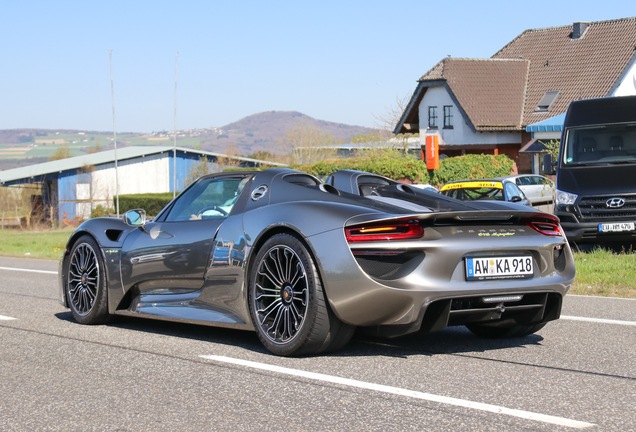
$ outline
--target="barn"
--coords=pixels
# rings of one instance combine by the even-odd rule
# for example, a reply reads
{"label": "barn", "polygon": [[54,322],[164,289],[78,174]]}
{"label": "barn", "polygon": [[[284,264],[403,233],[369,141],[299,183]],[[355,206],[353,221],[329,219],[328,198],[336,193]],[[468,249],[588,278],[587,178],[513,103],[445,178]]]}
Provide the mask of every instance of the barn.
{"label": "barn", "polygon": [[178,192],[184,189],[192,178],[192,174],[203,164],[209,172],[219,171],[226,165],[246,167],[277,166],[281,164],[248,158],[230,156],[187,148],[164,146],[131,146],[53,161],[7,170],[0,172],[0,184],[4,187],[27,187],[31,192],[31,205],[41,219],[49,220],[52,225],[59,225],[66,221],[75,221],[89,218],[96,207],[112,208],[116,206],[116,197],[126,194]]}

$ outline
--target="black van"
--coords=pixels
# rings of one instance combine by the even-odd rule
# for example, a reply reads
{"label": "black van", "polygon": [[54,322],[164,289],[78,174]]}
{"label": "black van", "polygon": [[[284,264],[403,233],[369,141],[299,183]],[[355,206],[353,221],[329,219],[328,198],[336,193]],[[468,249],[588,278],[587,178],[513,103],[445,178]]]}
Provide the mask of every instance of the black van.
{"label": "black van", "polygon": [[555,214],[559,217],[568,240],[573,243],[636,242],[636,95],[573,101],[569,106],[565,118],[557,164]]}

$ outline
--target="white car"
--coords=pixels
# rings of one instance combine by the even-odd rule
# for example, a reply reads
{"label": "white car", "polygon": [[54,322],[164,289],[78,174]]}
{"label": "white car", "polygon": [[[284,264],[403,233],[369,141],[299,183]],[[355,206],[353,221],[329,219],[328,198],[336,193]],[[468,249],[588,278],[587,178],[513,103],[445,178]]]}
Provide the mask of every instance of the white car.
{"label": "white car", "polygon": [[430,183],[427,183],[423,184],[411,184],[410,186],[425,190],[432,192],[439,192],[439,190],[435,187],[429,184]]}
{"label": "white car", "polygon": [[553,182],[548,178],[541,175],[533,174],[521,174],[504,177],[504,178],[514,182],[524,193],[533,206],[552,204],[554,199],[555,187]]}

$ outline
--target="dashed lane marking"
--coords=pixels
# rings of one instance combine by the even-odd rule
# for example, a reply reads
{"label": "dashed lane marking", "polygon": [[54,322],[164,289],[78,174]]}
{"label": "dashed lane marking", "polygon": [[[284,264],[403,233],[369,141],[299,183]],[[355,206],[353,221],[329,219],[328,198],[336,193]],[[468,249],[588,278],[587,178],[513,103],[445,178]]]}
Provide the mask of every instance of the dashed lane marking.
{"label": "dashed lane marking", "polygon": [[636,321],[615,320],[611,319],[591,318],[587,317],[569,316],[564,316],[562,315],[559,319],[578,321],[597,323],[608,324],[620,325],[631,326],[636,326]]}
{"label": "dashed lane marking", "polygon": [[56,271],[41,270],[31,269],[18,268],[4,267],[0,267],[0,270],[14,271],[29,272],[36,273],[49,274],[53,274],[57,275],[59,273]]}
{"label": "dashed lane marking", "polygon": [[421,392],[395,387],[333,376],[262,363],[222,356],[210,355],[201,355],[200,357],[212,361],[235,365],[314,380],[390,394],[456,406],[504,415],[556,425],[580,429],[596,426],[595,424],[554,416],[526,411],[450,397]]}

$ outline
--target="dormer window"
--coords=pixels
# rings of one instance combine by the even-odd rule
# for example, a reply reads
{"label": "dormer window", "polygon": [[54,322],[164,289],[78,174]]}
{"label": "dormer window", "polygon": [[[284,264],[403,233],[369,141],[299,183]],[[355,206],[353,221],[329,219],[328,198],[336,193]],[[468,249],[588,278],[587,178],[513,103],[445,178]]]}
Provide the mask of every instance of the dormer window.
{"label": "dormer window", "polygon": [[534,112],[548,112],[556,100],[557,100],[560,93],[559,91],[546,91],[544,95],[540,101]]}

